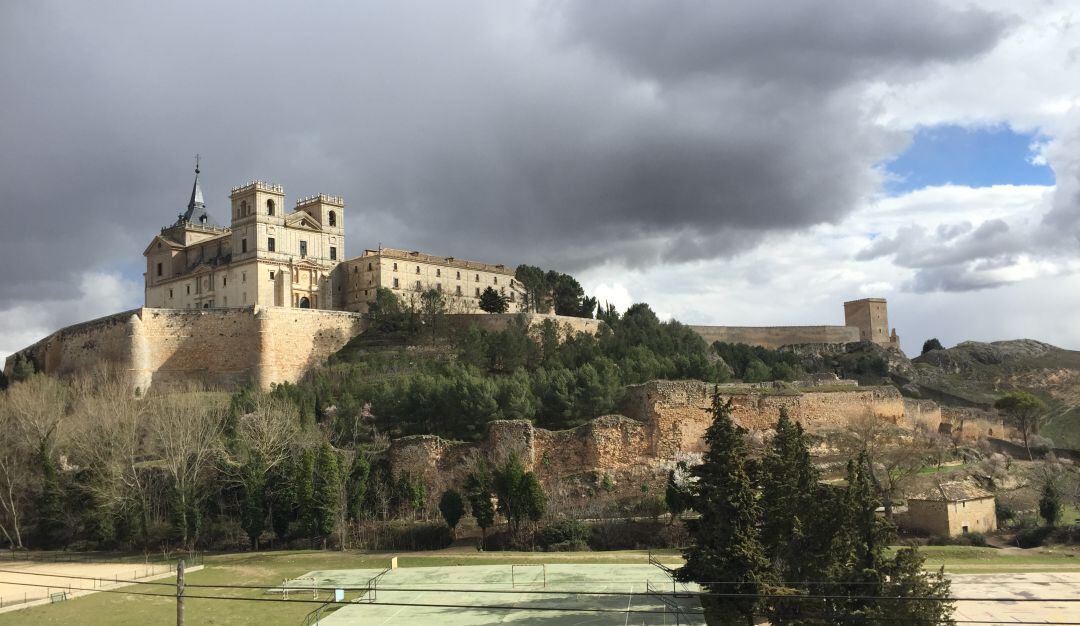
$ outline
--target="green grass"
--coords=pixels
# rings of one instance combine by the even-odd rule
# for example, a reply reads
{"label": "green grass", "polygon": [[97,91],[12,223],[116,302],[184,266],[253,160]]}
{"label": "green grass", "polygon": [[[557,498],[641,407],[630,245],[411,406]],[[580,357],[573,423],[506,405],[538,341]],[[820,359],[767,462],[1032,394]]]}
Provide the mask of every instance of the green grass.
{"label": "green grass", "polygon": [[[312,570],[382,568],[389,564],[389,555],[323,551],[291,551],[285,552],[228,554],[205,557],[205,569],[187,575],[188,584],[224,584],[279,585],[285,578],[294,578]],[[86,623],[124,626],[171,623],[175,618],[175,599],[108,593],[99,593],[69,601],[0,615],[0,626],[19,624],[63,624]],[[1080,571],[1080,559],[1063,552],[1046,550],[1011,551],[959,546],[922,547],[929,568],[945,567],[947,571],[978,573],[1025,571]],[[508,564],[535,561],[550,563],[643,563],[647,557],[645,551],[582,552],[574,553],[483,553],[448,550],[428,553],[404,554],[399,557],[400,567]],[[188,597],[186,601],[186,617],[189,624],[228,624],[265,626],[298,624],[318,604],[203,600]],[[255,590],[189,589],[191,595],[223,595],[240,598],[281,598]],[[140,592],[173,594],[172,587],[143,585],[133,589]],[[682,561],[677,550],[658,550],[664,561],[674,565]]]}

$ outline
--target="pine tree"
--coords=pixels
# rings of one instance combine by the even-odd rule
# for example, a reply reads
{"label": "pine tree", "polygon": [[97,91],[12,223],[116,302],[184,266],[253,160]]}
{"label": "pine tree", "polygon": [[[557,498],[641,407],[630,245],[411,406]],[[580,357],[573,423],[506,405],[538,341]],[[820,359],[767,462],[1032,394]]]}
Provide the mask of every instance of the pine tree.
{"label": "pine tree", "polygon": [[55,464],[42,445],[39,455],[42,465],[42,472],[43,482],[35,502],[37,517],[34,536],[38,548],[50,549],[58,547],[63,543],[66,527],[64,517],[64,493],[57,474]]}
{"label": "pine tree", "polygon": [[1056,526],[1060,520],[1062,513],[1061,498],[1057,488],[1052,480],[1048,480],[1044,485],[1038,505],[1039,507],[1039,514],[1048,526]]}
{"label": "pine tree", "polygon": [[272,527],[277,539],[282,540],[288,538],[290,524],[295,521],[297,509],[297,491],[299,472],[298,465],[294,463],[282,463],[269,473],[268,477],[270,517]]}
{"label": "pine tree", "polygon": [[489,286],[481,294],[479,300],[479,307],[484,311],[488,313],[505,313],[508,309],[509,303],[507,298]]}
{"label": "pine tree", "polygon": [[[710,623],[734,622],[735,613],[752,626],[759,601],[754,595],[761,593],[768,578],[768,563],[759,533],[760,510],[757,493],[747,467],[749,462],[743,431],[731,418],[731,401],[722,402],[717,389],[713,397],[714,419],[703,438],[709,447],[703,458],[703,463],[691,470],[697,481],[692,488],[694,508],[700,515],[699,519],[687,521],[691,539],[690,546],[684,550],[685,564],[678,572],[678,580],[699,582],[706,591],[721,594],[743,594],[751,597],[734,598],[705,596],[703,602]],[[728,584],[709,584],[714,581],[723,581]]]}

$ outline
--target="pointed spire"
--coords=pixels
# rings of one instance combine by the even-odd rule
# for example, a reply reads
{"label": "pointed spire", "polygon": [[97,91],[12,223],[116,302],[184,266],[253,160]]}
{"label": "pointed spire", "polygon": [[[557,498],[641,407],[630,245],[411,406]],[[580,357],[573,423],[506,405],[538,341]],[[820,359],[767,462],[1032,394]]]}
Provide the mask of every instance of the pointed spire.
{"label": "pointed spire", "polygon": [[207,226],[216,227],[218,226],[206,211],[203,194],[199,182],[200,166],[199,168],[200,156],[196,154],[195,179],[186,212],[182,215],[180,221]]}
{"label": "pointed spire", "polygon": [[188,205],[188,213],[192,212],[197,206],[200,208],[205,208],[205,205],[201,188],[200,188],[198,179],[200,172],[199,163],[200,157],[197,153],[196,157],[195,178],[191,195]]}

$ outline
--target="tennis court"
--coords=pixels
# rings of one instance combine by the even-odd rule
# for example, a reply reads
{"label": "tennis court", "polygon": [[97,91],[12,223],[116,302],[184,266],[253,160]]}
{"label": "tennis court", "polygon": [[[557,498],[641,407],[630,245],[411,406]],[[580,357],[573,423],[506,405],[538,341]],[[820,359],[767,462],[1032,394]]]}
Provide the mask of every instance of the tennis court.
{"label": "tennis court", "polygon": [[[360,601],[346,605],[322,618],[318,623],[330,626],[361,624],[438,624],[444,626],[503,623],[567,625],[574,624],[704,624],[698,598],[685,592],[697,592],[697,585],[674,584],[663,570],[649,564],[530,564],[406,568],[391,570],[382,575],[374,589]],[[319,587],[363,587],[382,570],[331,570],[310,572],[296,580],[315,581]]]}

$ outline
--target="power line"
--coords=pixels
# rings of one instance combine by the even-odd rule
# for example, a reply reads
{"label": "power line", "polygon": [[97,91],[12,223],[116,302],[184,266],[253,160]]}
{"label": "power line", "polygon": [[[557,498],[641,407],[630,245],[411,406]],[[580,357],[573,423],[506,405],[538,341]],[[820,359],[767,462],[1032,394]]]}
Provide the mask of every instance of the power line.
{"label": "power line", "polygon": [[[559,611],[564,612],[659,614],[666,611],[639,609],[601,609],[582,607],[575,608],[565,607],[522,607],[514,605],[488,605],[394,602],[366,602],[302,599],[290,599],[231,596],[196,595],[185,595],[189,599],[235,601],[301,603],[326,605],[330,604],[354,606],[372,605],[414,607],[476,609],[518,611]],[[173,599],[174,594],[151,593],[120,589],[81,588],[69,587],[70,591],[83,591],[166,598]],[[1080,626],[1080,622],[1024,621],[1010,621],[1009,624],[1033,625],[1037,624],[1059,626]],[[1,581],[0,584],[63,589],[59,586]],[[952,620],[956,623],[981,624],[1001,624],[1001,620]],[[863,620],[900,623],[904,620],[897,618],[877,617],[863,616]],[[840,598],[855,599],[849,596],[836,596]],[[1048,603],[1061,600],[1040,600]],[[690,610],[694,615],[703,611]],[[453,592],[464,592],[468,590],[449,590]],[[424,591],[438,591],[434,589],[424,589]],[[783,596],[789,598],[794,596]]]}

